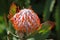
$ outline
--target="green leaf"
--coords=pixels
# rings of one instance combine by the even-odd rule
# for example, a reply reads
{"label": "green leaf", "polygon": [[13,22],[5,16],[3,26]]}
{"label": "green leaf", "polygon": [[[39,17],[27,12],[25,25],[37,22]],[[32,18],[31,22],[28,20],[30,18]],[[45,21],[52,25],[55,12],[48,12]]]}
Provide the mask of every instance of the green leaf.
{"label": "green leaf", "polygon": [[57,40],[60,40],[60,0],[57,0],[58,3],[57,4],[55,12],[55,16],[56,26],[57,36]]}
{"label": "green leaf", "polygon": [[[51,13],[51,9],[52,11],[53,7],[51,3],[52,3],[56,0],[46,0],[45,9],[44,7],[43,16],[43,20],[45,21],[49,20]],[[53,5],[54,5],[54,4],[53,3]]]}

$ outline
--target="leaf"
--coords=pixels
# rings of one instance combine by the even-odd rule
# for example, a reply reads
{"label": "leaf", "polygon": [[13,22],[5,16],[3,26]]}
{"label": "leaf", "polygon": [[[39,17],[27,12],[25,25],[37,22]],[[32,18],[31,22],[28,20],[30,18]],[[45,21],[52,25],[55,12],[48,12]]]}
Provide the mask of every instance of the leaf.
{"label": "leaf", "polygon": [[57,40],[60,40],[60,0],[57,0],[57,4],[55,12],[55,16],[56,26],[57,38]]}
{"label": "leaf", "polygon": [[[44,11],[43,11],[43,19],[45,21],[49,20],[51,14],[51,11],[53,9],[53,7],[51,7],[53,5],[51,3],[56,0],[46,0],[46,3],[44,8]],[[54,5],[54,4],[53,4]],[[52,9],[51,8],[52,8]]]}
{"label": "leaf", "polygon": [[13,2],[10,7],[10,9],[9,13],[14,15],[16,13],[16,9],[17,7],[14,2]]}
{"label": "leaf", "polygon": [[45,21],[47,22],[42,23],[42,27],[39,32],[40,33],[45,33],[49,31],[54,27],[55,23],[50,21]]}

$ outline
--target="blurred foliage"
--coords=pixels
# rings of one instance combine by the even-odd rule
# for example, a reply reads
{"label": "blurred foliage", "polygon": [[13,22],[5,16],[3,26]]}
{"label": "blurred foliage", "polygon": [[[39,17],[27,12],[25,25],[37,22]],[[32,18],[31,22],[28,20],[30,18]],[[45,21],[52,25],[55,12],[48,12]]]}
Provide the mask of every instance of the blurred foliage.
{"label": "blurred foliage", "polygon": [[60,39],[59,35],[60,37],[60,30],[59,32],[60,28],[60,1],[59,3],[60,0],[56,1],[58,2],[56,7],[55,14],[56,25],[57,37],[58,39],[56,40],[59,40]]}
{"label": "blurred foliage", "polygon": [[[52,35],[54,38],[51,38],[54,39],[55,38],[55,40],[60,40],[59,36],[60,37],[60,0],[31,0],[29,1],[29,0],[0,0],[0,40],[19,40],[18,35],[16,35],[16,32],[13,27],[10,21],[8,20],[7,16],[9,12],[10,5],[12,4],[12,2],[15,2],[17,6],[20,6],[20,8],[23,8],[26,7],[27,8],[29,6],[29,3],[34,11],[37,13],[41,20],[41,23],[48,21],[48,20],[53,20],[55,23],[56,24],[56,27],[54,27],[55,28],[55,30],[53,30],[54,31],[53,33],[51,33],[52,31],[48,29],[51,27],[48,25],[48,23],[44,23],[41,29],[41,30],[37,31],[35,33],[32,34],[29,37],[27,37],[27,40],[45,40],[46,39],[49,38],[50,34],[54,34],[54,35]],[[56,29],[56,32],[55,32]],[[56,37],[56,36],[58,36]],[[5,16],[4,15],[5,15]],[[55,20],[55,21],[54,20]]]}
{"label": "blurred foliage", "polygon": [[[43,17],[44,22],[45,21],[49,20],[51,13],[51,9],[54,9],[52,8],[51,7],[52,4],[54,8],[54,4],[51,3],[56,1],[54,0],[46,0],[45,8],[44,9],[43,14],[44,12]],[[48,6],[47,7],[47,5],[48,5]]]}

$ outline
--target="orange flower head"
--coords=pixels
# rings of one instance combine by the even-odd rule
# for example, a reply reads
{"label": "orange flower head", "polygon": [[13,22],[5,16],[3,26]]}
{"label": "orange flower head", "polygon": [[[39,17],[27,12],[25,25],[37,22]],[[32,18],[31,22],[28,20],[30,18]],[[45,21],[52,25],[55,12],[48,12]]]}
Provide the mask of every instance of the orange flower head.
{"label": "orange flower head", "polygon": [[10,19],[14,27],[14,29],[18,31],[30,33],[33,32],[39,28],[40,24],[40,20],[37,15],[33,10],[29,9],[23,9],[21,10],[17,13]]}

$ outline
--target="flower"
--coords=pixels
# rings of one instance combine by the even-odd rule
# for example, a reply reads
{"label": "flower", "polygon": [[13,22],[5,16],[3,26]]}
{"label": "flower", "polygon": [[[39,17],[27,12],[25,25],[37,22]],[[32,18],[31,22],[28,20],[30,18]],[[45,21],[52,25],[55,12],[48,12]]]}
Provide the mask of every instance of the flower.
{"label": "flower", "polygon": [[36,29],[37,31],[40,26],[40,20],[36,13],[32,10],[30,9],[23,9],[21,10],[17,13],[10,19],[13,25],[15,30],[22,32],[31,33],[35,31]]}

